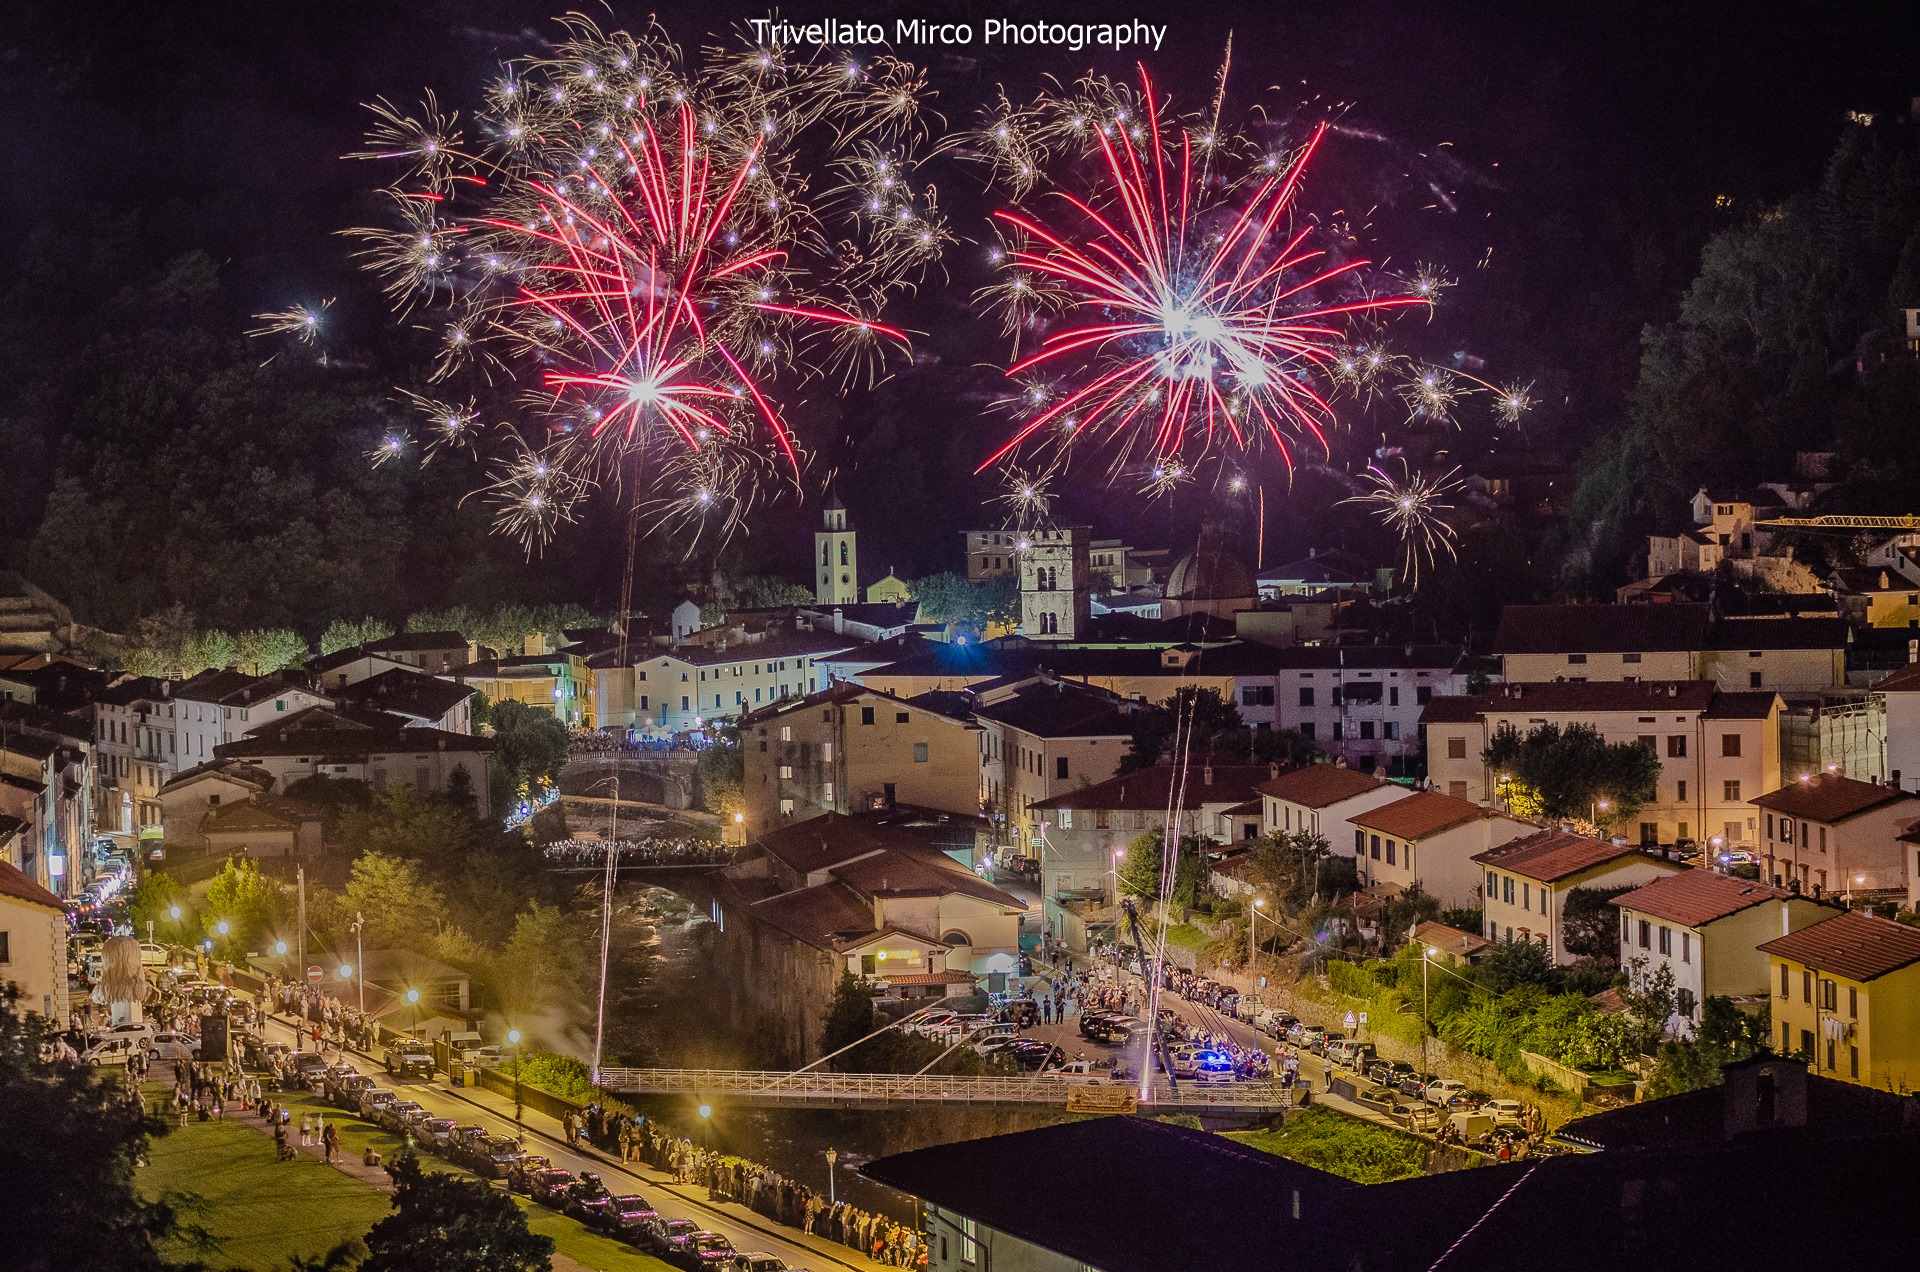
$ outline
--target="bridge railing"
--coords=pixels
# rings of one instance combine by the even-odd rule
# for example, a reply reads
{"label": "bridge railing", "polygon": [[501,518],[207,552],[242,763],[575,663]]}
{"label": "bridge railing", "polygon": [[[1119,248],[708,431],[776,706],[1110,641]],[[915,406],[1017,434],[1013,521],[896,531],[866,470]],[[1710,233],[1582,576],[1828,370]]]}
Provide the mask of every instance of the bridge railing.
{"label": "bridge railing", "polygon": [[[880,1074],[764,1071],[604,1068],[600,1085],[611,1091],[639,1094],[681,1094],[704,1097],[733,1097],[757,1103],[799,1103],[831,1099],[863,1104],[903,1103],[1064,1104],[1075,1086],[1119,1086],[1123,1084],[1091,1084],[1061,1076],[1044,1075],[1027,1077]],[[1188,1081],[1180,1084],[1177,1094],[1162,1080],[1156,1081],[1151,1103],[1181,1107],[1268,1108],[1290,1105],[1290,1093],[1267,1081],[1206,1085]]]}

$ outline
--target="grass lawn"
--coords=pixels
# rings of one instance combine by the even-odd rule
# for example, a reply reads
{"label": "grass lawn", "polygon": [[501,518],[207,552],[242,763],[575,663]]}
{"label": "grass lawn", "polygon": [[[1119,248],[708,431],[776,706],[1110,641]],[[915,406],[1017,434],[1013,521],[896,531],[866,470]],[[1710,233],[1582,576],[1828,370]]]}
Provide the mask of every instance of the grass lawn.
{"label": "grass lawn", "polygon": [[1204,950],[1211,940],[1204,931],[1192,924],[1176,924],[1167,929],[1166,938],[1168,943],[1198,953]]}
{"label": "grass lawn", "polygon": [[1257,1150],[1272,1153],[1362,1183],[1378,1183],[1423,1174],[1426,1145],[1417,1138],[1367,1120],[1348,1116],[1330,1108],[1314,1105],[1288,1115],[1278,1131],[1230,1132],[1227,1137]]}
{"label": "grass lawn", "polygon": [[[205,1211],[193,1217],[213,1234],[218,1244],[199,1256],[212,1267],[282,1268],[292,1256],[320,1256],[345,1239],[362,1237],[372,1224],[390,1212],[389,1197],[308,1156],[287,1163],[276,1162],[273,1141],[254,1127],[234,1120],[180,1126],[151,1145],[149,1166],[139,1172],[136,1184],[149,1198],[165,1192],[193,1193],[206,1201]],[[178,1249],[168,1252],[177,1257],[194,1257],[192,1251]]]}
{"label": "grass lawn", "polygon": [[[151,1164],[137,1179],[146,1196],[166,1191],[194,1192],[208,1200],[208,1211],[199,1220],[221,1240],[215,1250],[201,1257],[214,1267],[248,1267],[264,1272],[283,1266],[291,1256],[322,1254],[347,1237],[360,1237],[391,1209],[389,1196],[306,1155],[288,1164],[275,1161],[271,1138],[244,1122],[194,1122],[154,1144]],[[588,1229],[575,1220],[516,1196],[532,1231],[554,1239],[556,1252],[599,1272],[673,1272],[669,1264]],[[301,1114],[319,1111],[339,1132],[342,1155],[358,1159],[370,1146],[387,1161],[404,1148],[397,1137],[304,1091],[279,1092],[276,1101],[291,1109],[295,1143]],[[461,1175],[470,1173],[432,1156],[421,1157],[427,1167]],[[148,1104],[169,1089],[149,1083]]]}

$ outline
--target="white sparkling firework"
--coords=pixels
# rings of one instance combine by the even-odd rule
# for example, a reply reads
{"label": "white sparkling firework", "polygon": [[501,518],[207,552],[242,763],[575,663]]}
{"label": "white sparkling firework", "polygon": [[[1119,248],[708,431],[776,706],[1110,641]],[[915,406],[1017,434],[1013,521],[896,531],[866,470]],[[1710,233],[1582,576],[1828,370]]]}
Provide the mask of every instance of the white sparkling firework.
{"label": "white sparkling firework", "polygon": [[1372,488],[1343,502],[1369,506],[1401,539],[1404,576],[1410,585],[1417,584],[1422,565],[1431,566],[1443,552],[1450,560],[1456,558],[1457,533],[1443,516],[1455,507],[1448,499],[1462,488],[1456,478],[1458,467],[1434,478],[1411,470],[1402,460],[1400,477],[1396,478],[1378,465],[1369,466],[1358,478]]}

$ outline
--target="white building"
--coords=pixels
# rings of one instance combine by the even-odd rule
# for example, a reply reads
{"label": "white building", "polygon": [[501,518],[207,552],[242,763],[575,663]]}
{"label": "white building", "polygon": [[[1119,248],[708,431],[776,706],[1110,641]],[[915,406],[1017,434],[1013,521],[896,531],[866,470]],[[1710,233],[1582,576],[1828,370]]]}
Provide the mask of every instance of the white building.
{"label": "white building", "polygon": [[1323,836],[1335,853],[1354,858],[1364,843],[1365,832],[1358,830],[1352,821],[1357,815],[1414,794],[1409,788],[1386,781],[1371,774],[1332,764],[1313,764],[1271,778],[1256,789],[1263,802],[1262,832],[1269,835],[1305,832]]}
{"label": "white building", "polygon": [[1557,965],[1570,965],[1578,957],[1566,949],[1564,927],[1566,895],[1577,888],[1607,888],[1642,885],[1685,868],[1630,846],[1559,830],[1543,830],[1478,854],[1473,859],[1485,872],[1483,900],[1484,934],[1489,940],[1534,942],[1546,947]]}
{"label": "white building", "polygon": [[68,1002],[67,960],[68,932],[65,906],[60,897],[40,886],[15,866],[0,861],[0,983],[13,983],[19,987],[18,1005],[23,1011],[41,1014],[65,1028]]}
{"label": "white building", "polygon": [[1443,908],[1479,908],[1484,875],[1474,858],[1480,853],[1537,831],[1537,825],[1439,792],[1420,791],[1351,816],[1359,876],[1363,885],[1383,884],[1402,889],[1416,887],[1439,900]]}

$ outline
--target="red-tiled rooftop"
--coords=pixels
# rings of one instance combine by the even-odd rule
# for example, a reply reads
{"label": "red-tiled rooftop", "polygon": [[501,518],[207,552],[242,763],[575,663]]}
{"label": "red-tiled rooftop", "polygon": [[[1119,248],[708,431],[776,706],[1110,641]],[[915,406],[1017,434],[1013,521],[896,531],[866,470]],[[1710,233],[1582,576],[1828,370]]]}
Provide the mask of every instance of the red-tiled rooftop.
{"label": "red-tiled rooftop", "polygon": [[1543,882],[1554,882],[1621,858],[1644,856],[1639,850],[1600,839],[1560,830],[1544,830],[1475,855],[1472,859],[1477,862]]}
{"label": "red-tiled rooftop", "polygon": [[21,870],[9,863],[0,860],[0,894],[16,900],[51,908],[64,913],[65,905],[60,898],[35,882]]}
{"label": "red-tiled rooftop", "polygon": [[[1181,772],[1172,765],[1164,764],[1128,773],[1100,784],[1032,804],[1033,810],[1076,809],[1105,810],[1166,810]],[[1237,805],[1253,797],[1259,784],[1273,779],[1276,766],[1201,764],[1189,764],[1184,775],[1182,809],[1194,810],[1210,804]]]}
{"label": "red-tiled rooftop", "polygon": [[1495,654],[1530,654],[1694,651],[1706,648],[1711,608],[1704,604],[1677,604],[1669,605],[1505,605],[1492,646]]}
{"label": "red-tiled rooftop", "polygon": [[1491,814],[1478,804],[1435,791],[1420,791],[1348,818],[1353,824],[1406,840],[1416,840]]}
{"label": "red-tiled rooftop", "polygon": [[1759,945],[1760,951],[1857,981],[1868,981],[1920,961],[1920,929],[1849,910],[1825,921]]}
{"label": "red-tiled rooftop", "polygon": [[1899,790],[1854,779],[1838,774],[1822,772],[1788,784],[1775,791],[1756,797],[1747,802],[1789,817],[1827,823],[1838,822],[1887,805],[1915,798]]}
{"label": "red-tiled rooftop", "polygon": [[1695,929],[1760,904],[1791,899],[1796,894],[1751,880],[1739,879],[1707,870],[1696,869],[1668,875],[1611,900],[1611,904]]}
{"label": "red-tiled rooftop", "polygon": [[1267,780],[1258,786],[1259,793],[1309,808],[1322,808],[1387,785],[1384,780],[1360,770],[1328,764],[1314,764]]}

